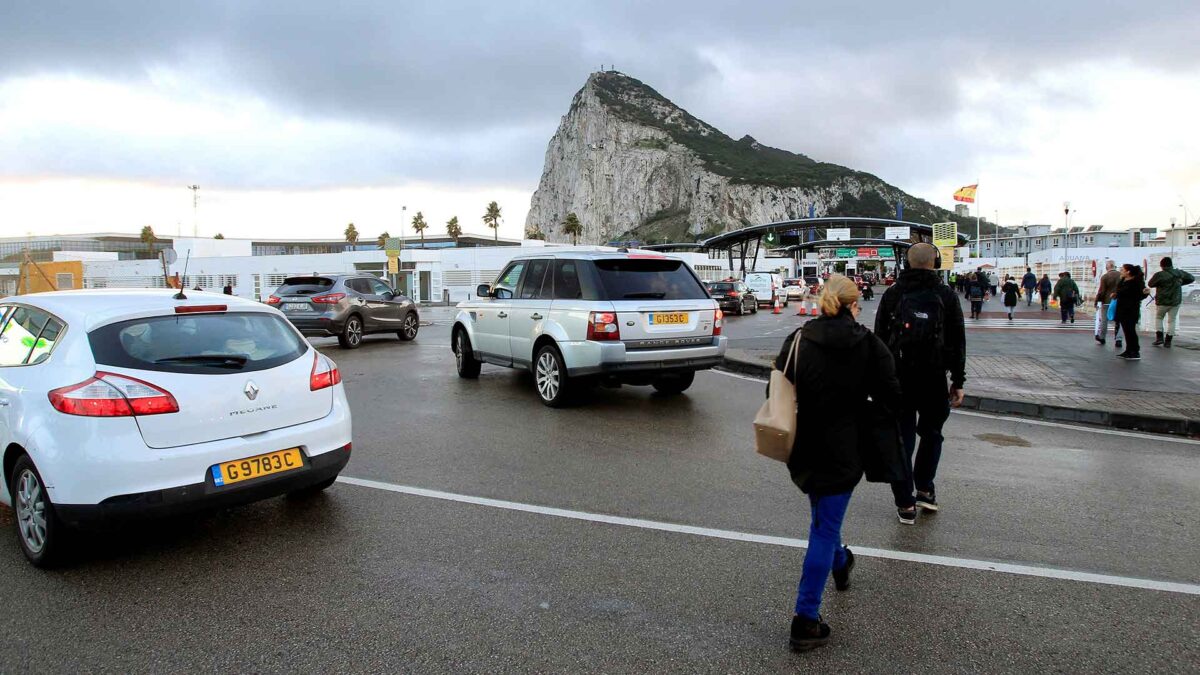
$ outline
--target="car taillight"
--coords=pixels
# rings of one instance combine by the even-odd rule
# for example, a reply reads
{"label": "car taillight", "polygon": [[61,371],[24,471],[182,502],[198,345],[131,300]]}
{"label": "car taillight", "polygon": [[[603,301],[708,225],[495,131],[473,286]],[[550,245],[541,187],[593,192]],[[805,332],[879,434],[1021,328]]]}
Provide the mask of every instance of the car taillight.
{"label": "car taillight", "polygon": [[178,404],[170,393],[152,384],[132,377],[97,371],[94,376],[83,382],[50,391],[48,395],[52,406],[60,412],[72,415],[105,417],[153,415],[179,412]]}
{"label": "car taillight", "polygon": [[227,311],[227,305],[193,305],[191,306],[179,306],[175,307],[175,314],[204,313],[221,313]]}
{"label": "car taillight", "polygon": [[717,309],[714,316],[713,331],[713,336],[720,336],[722,332],[723,322],[723,310]]}
{"label": "car taillight", "polygon": [[315,391],[336,385],[341,382],[340,372],[335,364],[327,356],[324,360],[328,366],[323,370],[318,370],[321,365],[322,357],[319,353],[314,355],[314,362],[310,377],[310,390]]}
{"label": "car taillight", "polygon": [[310,299],[313,303],[324,304],[335,304],[345,298],[347,294],[341,293],[332,293],[323,295],[310,297]]}
{"label": "car taillight", "polygon": [[586,339],[590,341],[619,341],[621,338],[616,313],[612,312],[592,312],[589,317]]}
{"label": "car taillight", "polygon": [[734,298],[739,298],[741,297],[741,293],[734,291],[732,291],[727,294],[727,297]]}
{"label": "car taillight", "polygon": [[267,300],[267,305],[277,305],[281,303],[281,299],[275,295],[271,295]]}

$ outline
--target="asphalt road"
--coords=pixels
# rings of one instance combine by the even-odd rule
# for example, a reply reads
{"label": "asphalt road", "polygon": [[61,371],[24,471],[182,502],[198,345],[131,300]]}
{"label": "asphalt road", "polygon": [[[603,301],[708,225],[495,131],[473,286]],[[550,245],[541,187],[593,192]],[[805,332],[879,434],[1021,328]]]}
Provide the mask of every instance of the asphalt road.
{"label": "asphalt road", "polygon": [[[863,483],[855,493],[843,536],[862,552],[849,593],[827,592],[824,614],[835,630],[831,645],[806,655],[786,649],[787,629],[807,531],[806,503],[779,465],[753,455],[748,424],[763,395],[763,383],[718,373],[702,373],[686,395],[668,399],[634,387],[598,390],[580,407],[553,411],[538,404],[529,375],[487,366],[477,382],[455,377],[444,312],[410,345],[378,336],[353,353],[316,341],[340,365],[355,416],[354,457],[343,475],[375,482],[367,486],[344,481],[310,501],[272,500],[247,507],[90,537],[76,565],[48,573],[26,566],[12,534],[0,539],[0,587],[10,602],[0,621],[2,670],[39,672],[352,671],[637,671],[775,672],[811,668],[864,672],[1197,671],[1200,648],[1200,444],[959,414],[952,416],[938,485],[943,511],[907,528],[896,523],[887,487]],[[996,564],[1019,565],[1020,574],[985,569]]]}

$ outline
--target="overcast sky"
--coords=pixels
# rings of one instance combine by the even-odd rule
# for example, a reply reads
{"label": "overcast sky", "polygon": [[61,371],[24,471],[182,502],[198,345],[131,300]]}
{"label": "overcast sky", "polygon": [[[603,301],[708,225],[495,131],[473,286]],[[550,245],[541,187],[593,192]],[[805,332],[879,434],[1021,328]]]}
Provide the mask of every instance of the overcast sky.
{"label": "overcast sky", "polygon": [[1167,227],[1170,219],[1200,214],[1200,2],[1012,1],[968,9],[968,3],[827,2],[614,2],[474,2],[398,3],[393,1],[59,2],[0,3],[0,235],[137,230],[148,223],[165,235],[192,228],[191,184],[200,184],[200,234],[335,237],[353,220],[365,237],[399,230],[401,206],[423,211],[434,232],[455,214],[469,231],[483,232],[480,216],[493,198],[504,210],[504,235],[519,235],[550,136],[588,74],[606,63],[643,81],[735,138],[748,133],[762,142],[863,170],[950,209],[955,188],[979,180],[980,207],[1003,223],[1062,222],[1064,199],[1078,211],[1072,224]]}

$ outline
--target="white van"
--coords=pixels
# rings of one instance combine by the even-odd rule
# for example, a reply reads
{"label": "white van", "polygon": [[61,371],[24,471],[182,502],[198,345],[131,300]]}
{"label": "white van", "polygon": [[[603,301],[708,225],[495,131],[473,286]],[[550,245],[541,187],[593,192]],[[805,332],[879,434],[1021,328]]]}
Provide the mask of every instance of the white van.
{"label": "white van", "polygon": [[787,306],[787,297],[784,288],[783,278],[780,274],[764,272],[752,272],[745,275],[744,281],[757,299],[759,305],[773,306],[776,297],[778,297],[783,307]]}

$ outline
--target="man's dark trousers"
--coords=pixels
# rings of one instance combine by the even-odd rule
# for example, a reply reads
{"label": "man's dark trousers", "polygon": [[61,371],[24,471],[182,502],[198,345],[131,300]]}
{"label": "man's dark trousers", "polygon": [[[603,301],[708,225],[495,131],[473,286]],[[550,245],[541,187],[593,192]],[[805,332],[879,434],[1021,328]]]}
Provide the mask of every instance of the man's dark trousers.
{"label": "man's dark trousers", "polygon": [[[950,414],[948,391],[943,375],[942,381],[910,382],[901,381],[905,404],[899,415],[902,438],[908,461],[912,463],[915,455],[911,480],[891,484],[896,506],[900,508],[909,508],[915,505],[914,489],[928,493],[934,492],[934,480],[940,459],[944,439],[942,429]],[[918,435],[920,439],[919,449],[916,442]]]}

